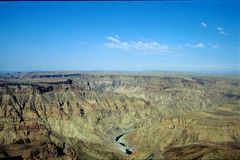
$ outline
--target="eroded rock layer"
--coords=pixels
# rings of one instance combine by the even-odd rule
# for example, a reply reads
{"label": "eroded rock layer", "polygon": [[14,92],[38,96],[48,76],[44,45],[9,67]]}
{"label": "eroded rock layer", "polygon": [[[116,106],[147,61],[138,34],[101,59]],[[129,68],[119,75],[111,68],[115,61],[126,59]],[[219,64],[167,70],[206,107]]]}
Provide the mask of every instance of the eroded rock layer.
{"label": "eroded rock layer", "polygon": [[240,82],[239,77],[203,76],[161,74],[125,73],[109,73],[89,72],[77,73],[73,72],[53,73],[37,73],[2,74],[0,78],[0,158],[45,159],[162,159],[195,159],[199,158],[222,159],[240,159]]}

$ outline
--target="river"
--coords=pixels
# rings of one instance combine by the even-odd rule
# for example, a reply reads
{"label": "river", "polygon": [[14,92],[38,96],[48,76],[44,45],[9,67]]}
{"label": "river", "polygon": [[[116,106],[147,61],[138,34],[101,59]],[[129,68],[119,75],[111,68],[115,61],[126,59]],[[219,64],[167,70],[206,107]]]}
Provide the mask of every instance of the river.
{"label": "river", "polygon": [[119,144],[121,145],[121,149],[124,153],[128,154],[132,154],[132,147],[127,146],[123,140],[123,137],[128,133],[123,133],[125,134],[120,134],[120,135],[115,137],[115,141]]}

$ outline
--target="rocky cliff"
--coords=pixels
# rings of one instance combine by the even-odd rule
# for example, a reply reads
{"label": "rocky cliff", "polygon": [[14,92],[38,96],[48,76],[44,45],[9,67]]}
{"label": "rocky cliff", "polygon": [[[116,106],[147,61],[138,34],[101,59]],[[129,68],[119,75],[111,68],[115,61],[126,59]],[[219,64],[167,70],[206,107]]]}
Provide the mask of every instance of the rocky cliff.
{"label": "rocky cliff", "polygon": [[240,159],[240,81],[238,77],[228,78],[224,77],[204,76],[180,75],[124,73],[98,73],[93,72],[75,73],[39,73],[14,74],[2,75],[0,79],[0,158],[44,159],[165,159],[194,159],[198,158],[231,159]]}

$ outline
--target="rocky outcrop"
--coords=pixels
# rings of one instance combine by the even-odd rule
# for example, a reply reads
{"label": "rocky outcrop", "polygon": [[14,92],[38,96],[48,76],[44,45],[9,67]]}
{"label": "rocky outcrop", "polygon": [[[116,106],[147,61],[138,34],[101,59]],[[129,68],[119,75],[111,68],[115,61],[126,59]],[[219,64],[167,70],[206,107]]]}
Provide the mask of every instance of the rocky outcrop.
{"label": "rocky outcrop", "polygon": [[[134,158],[147,159],[184,157],[186,150],[193,150],[193,154],[197,152],[203,152],[200,148],[213,149],[209,144],[217,143],[215,148],[221,144],[230,148],[232,144],[239,146],[239,119],[240,109],[239,104],[240,96],[238,79],[182,76],[176,76],[129,74],[69,73],[26,73],[13,76],[8,74],[0,78],[0,157],[13,157],[20,156],[24,159],[56,159],[60,158],[79,159],[117,159]],[[175,147],[182,147],[184,155],[175,154]],[[114,138],[124,133],[120,141]],[[215,156],[222,149],[217,150]],[[125,146],[124,151],[120,148]],[[203,157],[211,155],[204,154]],[[198,147],[204,145],[208,147]],[[231,142],[230,146],[226,145]]]}

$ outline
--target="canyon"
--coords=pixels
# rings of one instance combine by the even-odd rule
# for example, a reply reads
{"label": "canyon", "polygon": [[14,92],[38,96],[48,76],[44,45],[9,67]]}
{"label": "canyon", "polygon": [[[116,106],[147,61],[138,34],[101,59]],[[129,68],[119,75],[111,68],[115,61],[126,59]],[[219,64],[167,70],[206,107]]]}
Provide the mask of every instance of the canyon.
{"label": "canyon", "polygon": [[240,77],[229,75],[215,75],[160,72],[93,72],[72,72],[38,72],[16,73],[1,73],[0,78],[0,158],[11,159],[117,159],[143,159],[147,160],[154,159],[240,159]]}

